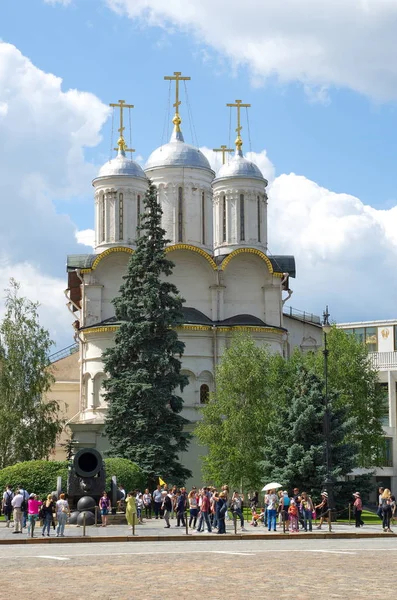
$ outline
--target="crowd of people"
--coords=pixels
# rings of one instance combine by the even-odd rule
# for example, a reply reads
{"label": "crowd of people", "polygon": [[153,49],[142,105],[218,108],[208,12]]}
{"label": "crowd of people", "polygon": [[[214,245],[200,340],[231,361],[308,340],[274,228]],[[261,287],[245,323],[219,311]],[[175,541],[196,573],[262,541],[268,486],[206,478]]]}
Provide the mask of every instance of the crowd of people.
{"label": "crowd of people", "polygon": [[[220,534],[226,534],[226,521],[232,519],[240,525],[241,531],[245,531],[244,504],[245,500],[244,495],[236,491],[231,492],[226,484],[219,491],[213,487],[204,487],[198,490],[195,486],[188,492],[185,487],[170,486],[159,484],[152,493],[148,489],[126,492],[121,484],[119,487],[117,508],[125,512],[128,525],[143,523],[143,519],[163,519],[165,528],[171,528],[171,518],[176,520],[174,527],[187,527],[199,533],[205,531]],[[328,495],[326,491],[322,492],[320,501],[316,504],[308,493],[295,487],[290,495],[287,490],[270,489],[260,499],[259,492],[250,493],[247,498],[249,509],[249,525],[253,527],[263,526],[269,531],[277,531],[277,526],[296,534],[300,530],[312,532],[315,520],[317,529],[321,529],[325,521],[329,519]],[[14,534],[20,534],[25,527],[29,536],[33,534],[36,522],[41,522],[41,536],[50,536],[51,527],[55,530],[57,537],[64,537],[64,530],[70,514],[70,508],[65,494],[61,493],[59,498],[50,493],[43,501],[33,493],[29,493],[22,487],[18,487],[13,491],[8,485],[3,494],[2,505],[6,527],[10,527],[13,518]],[[379,488],[377,513],[382,522],[383,531],[391,532],[390,523],[396,512],[396,502],[389,489]],[[98,503],[101,516],[102,528],[107,526],[108,516],[112,509],[110,498],[104,491]],[[355,491],[353,505],[356,527],[365,526],[362,517],[363,506],[360,493]]]}

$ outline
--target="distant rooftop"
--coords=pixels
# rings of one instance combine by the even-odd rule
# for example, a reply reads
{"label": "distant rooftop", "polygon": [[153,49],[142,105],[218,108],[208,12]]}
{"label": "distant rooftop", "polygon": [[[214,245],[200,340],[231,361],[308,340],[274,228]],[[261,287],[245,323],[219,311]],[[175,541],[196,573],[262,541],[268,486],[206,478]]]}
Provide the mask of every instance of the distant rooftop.
{"label": "distant rooftop", "polygon": [[310,323],[321,327],[321,320],[320,316],[307,312],[296,309],[292,307],[284,307],[283,312],[284,316],[286,316],[300,321]]}

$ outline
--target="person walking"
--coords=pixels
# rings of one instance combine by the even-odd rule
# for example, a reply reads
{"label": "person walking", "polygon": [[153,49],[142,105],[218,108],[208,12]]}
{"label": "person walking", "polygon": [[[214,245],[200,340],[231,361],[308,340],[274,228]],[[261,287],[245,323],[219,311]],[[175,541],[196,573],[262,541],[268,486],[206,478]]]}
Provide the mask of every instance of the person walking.
{"label": "person walking", "polygon": [[22,527],[25,528],[27,524],[28,508],[29,493],[21,486],[19,488],[20,493],[23,497],[23,501],[21,506],[22,518]]}
{"label": "person walking", "polygon": [[154,506],[154,510],[155,516],[156,519],[161,518],[161,510],[163,503],[163,497],[161,487],[162,486],[158,485],[157,486],[156,490],[152,494]]}
{"label": "person walking", "polygon": [[102,522],[102,527],[106,527],[107,525],[107,521],[108,515],[111,509],[111,506],[110,499],[108,496],[106,491],[104,491],[102,496],[99,501],[99,507],[101,512]]}
{"label": "person walking", "polygon": [[309,531],[312,532],[312,521],[314,506],[312,499],[306,492],[302,492],[301,499],[301,504],[302,512],[304,523],[304,529],[307,533],[309,527]]}
{"label": "person walking", "polygon": [[[208,496],[208,492],[207,488],[203,488],[201,492],[201,504],[199,517],[197,530],[195,530],[199,533],[204,531],[204,523],[206,524],[208,532],[211,533],[212,529],[210,522],[209,516],[210,506],[210,500]],[[226,502],[226,493],[225,491],[223,497]]]}
{"label": "person walking", "polygon": [[64,534],[65,527],[70,511],[68,502],[65,498],[65,494],[61,493],[57,502],[56,503],[56,514],[58,523],[57,528],[56,537],[65,537]]}
{"label": "person walking", "polygon": [[270,490],[266,498],[267,502],[268,527],[269,533],[272,529],[276,532],[276,519],[278,504],[278,498],[274,490]]}
{"label": "person walking", "polygon": [[163,498],[162,507],[164,514],[164,519],[166,523],[165,527],[163,528],[170,528],[170,518],[172,510],[172,502],[171,493],[167,493],[165,497]]}
{"label": "person walking", "polygon": [[55,509],[55,504],[53,500],[52,494],[48,494],[47,498],[45,502],[41,508],[41,512],[43,517],[42,537],[44,537],[47,529],[47,537],[50,537],[50,529],[53,518],[53,514]]}
{"label": "person walking", "polygon": [[137,510],[135,493],[133,491],[129,491],[127,495],[125,502],[126,508],[126,514],[127,524],[132,527],[132,526],[136,520]]}
{"label": "person walking", "polygon": [[227,511],[227,501],[226,492],[222,491],[216,499],[216,513],[217,517],[218,529],[217,534],[226,534],[225,518]]}
{"label": "person walking", "polygon": [[37,499],[37,495],[33,493],[29,495],[28,506],[28,512],[27,531],[27,535],[33,537],[34,533],[35,524],[39,517],[39,512],[42,505],[42,501]]}
{"label": "person walking", "polygon": [[149,491],[149,489],[145,489],[145,491],[143,495],[143,499],[145,514],[145,518],[147,519],[151,519],[152,501],[152,497]]}
{"label": "person walking", "polygon": [[23,517],[21,508],[24,501],[24,496],[20,493],[19,489],[17,493],[13,498],[11,502],[13,510],[14,525],[14,529],[13,533],[15,534],[22,533],[23,523]]}
{"label": "person walking", "polygon": [[6,527],[10,527],[11,517],[13,512],[12,501],[14,494],[12,490],[10,485],[7,485],[5,490],[3,494],[3,500],[2,505],[6,523]]}
{"label": "person walking", "polygon": [[328,493],[324,491],[324,492],[321,493],[321,502],[317,505],[315,506],[315,510],[320,509],[320,521],[318,527],[317,525],[317,529],[321,529],[324,519],[328,519],[329,517],[328,502]]}
{"label": "person walking", "polygon": [[361,498],[359,492],[356,492],[352,495],[355,499],[353,504],[355,517],[355,526],[358,528],[364,525],[364,523],[362,519],[362,513],[363,507]]}
{"label": "person walking", "polygon": [[185,522],[185,518],[184,514],[185,512],[186,500],[185,496],[181,491],[177,491],[176,494],[175,499],[176,497],[175,506],[176,510],[177,522],[176,527],[183,526],[184,528],[186,524]]}
{"label": "person walking", "polygon": [[244,499],[244,497],[242,494],[240,498],[240,496],[237,491],[234,491],[231,501],[230,505],[233,516],[233,518],[237,518],[237,516],[240,520],[241,528],[242,531],[246,531],[245,527],[244,526],[244,517],[242,512],[242,508]]}
{"label": "person walking", "polygon": [[392,506],[391,493],[389,489],[385,488],[382,494],[381,499],[381,505],[383,518],[382,522],[383,532],[392,532],[390,525],[391,518],[392,514]]}

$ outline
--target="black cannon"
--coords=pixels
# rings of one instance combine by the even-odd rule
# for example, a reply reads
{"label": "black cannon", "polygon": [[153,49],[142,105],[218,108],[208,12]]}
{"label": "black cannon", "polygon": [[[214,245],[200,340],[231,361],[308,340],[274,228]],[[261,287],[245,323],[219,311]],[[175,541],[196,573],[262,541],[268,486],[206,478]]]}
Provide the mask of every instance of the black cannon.
{"label": "black cannon", "polygon": [[86,448],[78,451],[74,457],[68,475],[67,491],[70,505],[75,506],[80,498],[87,496],[91,496],[97,503],[105,489],[106,481],[105,465],[101,455],[96,449],[90,448]]}

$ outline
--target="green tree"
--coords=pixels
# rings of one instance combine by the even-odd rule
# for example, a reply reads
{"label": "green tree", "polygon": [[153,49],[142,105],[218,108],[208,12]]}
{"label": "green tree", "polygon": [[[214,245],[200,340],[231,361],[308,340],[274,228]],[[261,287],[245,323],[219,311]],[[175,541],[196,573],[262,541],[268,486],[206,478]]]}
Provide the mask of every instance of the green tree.
{"label": "green tree", "polygon": [[208,404],[202,409],[203,419],[196,427],[195,434],[201,444],[207,446],[209,452],[203,459],[203,476],[216,484],[227,483],[235,487],[256,488],[262,480],[262,472],[260,464],[261,453],[268,425],[274,416],[276,406],[273,400],[274,389],[278,387],[276,381],[284,366],[282,357],[271,355],[266,346],[258,348],[250,336],[239,335],[234,337],[232,344],[225,352],[216,370],[216,392],[212,395]]}
{"label": "green tree", "polygon": [[[326,478],[324,422],[325,416],[324,389],[323,380],[301,364],[296,370],[292,389],[285,388],[286,401],[280,404],[267,430],[262,452],[264,459],[261,464],[264,479],[268,481],[276,480],[288,489],[295,486],[319,495]],[[348,408],[338,405],[337,396],[332,390],[329,395],[330,430],[332,474],[334,481],[343,478],[356,466],[356,446],[349,440],[356,424],[355,418],[348,415]]]}
{"label": "green tree", "polygon": [[[382,466],[384,450],[384,441],[382,423],[384,415],[384,407],[383,392],[379,386],[378,372],[372,366],[366,347],[354,336],[348,334],[344,331],[333,326],[331,332],[327,335],[328,357],[328,377],[329,389],[337,392],[336,406],[345,407],[350,417],[354,417],[356,423],[355,427],[349,434],[349,438],[357,447],[357,466],[364,467]],[[309,369],[313,369],[319,378],[324,378],[324,358],[322,352],[310,353],[304,356],[304,363]],[[300,362],[303,358],[298,352],[292,362]]]}
{"label": "green tree", "polygon": [[43,398],[53,382],[53,377],[49,369],[48,353],[52,344],[48,331],[39,324],[38,305],[19,295],[19,284],[11,278],[10,289],[6,290],[5,316],[0,324],[0,468],[29,459],[39,459],[47,457],[54,446],[57,438],[62,429],[63,421],[59,417],[59,407],[56,401],[48,401]]}
{"label": "green tree", "polygon": [[182,301],[177,289],[167,278],[172,273],[173,263],[166,258],[165,251],[166,243],[165,232],[161,227],[162,210],[157,200],[156,188],[150,183],[144,202],[144,213],[141,218],[140,235],[137,240],[135,253],[131,257],[119,295],[114,301],[116,318],[121,323],[115,338],[115,345],[104,353],[105,367],[110,377],[105,383],[108,410],[104,429],[110,443],[110,455],[134,460],[152,482],[159,476],[177,483],[183,483],[191,474],[179,461],[179,454],[188,449],[189,436],[183,431],[187,421],[180,415],[183,405],[182,399],[176,392],[177,388],[182,389],[189,381],[181,372],[181,358],[185,346],[178,338],[175,328],[182,320]]}

